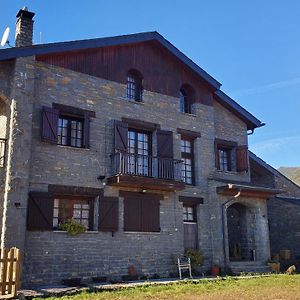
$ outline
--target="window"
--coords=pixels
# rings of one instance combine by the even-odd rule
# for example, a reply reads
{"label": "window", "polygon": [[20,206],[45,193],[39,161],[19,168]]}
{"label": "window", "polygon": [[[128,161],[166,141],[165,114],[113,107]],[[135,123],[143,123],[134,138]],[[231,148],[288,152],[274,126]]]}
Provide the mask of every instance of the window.
{"label": "window", "polygon": [[143,78],[141,74],[136,70],[130,70],[127,75],[127,98],[130,99],[134,100],[138,102],[141,102],[143,98]]}
{"label": "window", "polygon": [[193,147],[193,140],[185,138],[181,138],[181,157],[183,161],[182,166],[182,179],[185,183],[189,184],[193,184],[194,182],[194,166]]}
{"label": "window", "polygon": [[196,211],[196,207],[195,205],[191,206],[185,205],[183,207],[183,218],[184,222],[197,222]]}
{"label": "window", "polygon": [[84,110],[79,108],[68,106],[56,103],[53,103],[52,107],[42,107],[42,120],[41,137],[42,141],[49,143],[80,148],[89,148],[90,117],[95,117],[95,112],[91,111]]}
{"label": "window", "polygon": [[58,125],[58,144],[61,145],[76,147],[81,148],[83,147],[83,121],[82,119],[74,118],[69,117],[59,116]]}
{"label": "window", "polygon": [[219,162],[220,170],[223,171],[231,171],[231,150],[229,149],[225,149],[220,148],[222,149],[218,149],[219,153]]}
{"label": "window", "polygon": [[217,169],[224,172],[229,171],[236,171],[237,169],[236,157],[237,143],[229,141],[217,139],[215,143],[216,151],[216,165]]}
{"label": "window", "polygon": [[192,104],[194,100],[194,91],[192,87],[188,85],[183,85],[179,92],[180,94],[180,112],[191,114],[192,112]]}
{"label": "window", "polygon": [[160,232],[160,202],[163,198],[163,195],[158,194],[146,193],[138,193],[121,191],[120,196],[124,197],[124,231],[133,232]]}
{"label": "window", "polygon": [[54,198],[53,217],[53,229],[59,229],[59,225],[65,223],[68,219],[73,219],[77,222],[85,226],[86,228],[91,230],[93,228],[92,219],[91,200],[82,198],[64,198],[62,199],[58,198]]}
{"label": "window", "polygon": [[151,170],[151,164],[150,160],[151,150],[151,136],[149,133],[132,129],[128,129],[128,173],[138,175],[146,176],[150,176]]}

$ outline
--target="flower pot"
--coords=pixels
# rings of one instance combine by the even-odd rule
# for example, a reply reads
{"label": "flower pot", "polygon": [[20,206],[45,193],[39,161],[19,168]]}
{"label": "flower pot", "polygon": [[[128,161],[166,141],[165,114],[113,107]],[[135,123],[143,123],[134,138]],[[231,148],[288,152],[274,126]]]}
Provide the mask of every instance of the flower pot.
{"label": "flower pot", "polygon": [[211,272],[212,276],[219,276],[220,274],[220,267],[216,265],[213,265],[211,268]]}

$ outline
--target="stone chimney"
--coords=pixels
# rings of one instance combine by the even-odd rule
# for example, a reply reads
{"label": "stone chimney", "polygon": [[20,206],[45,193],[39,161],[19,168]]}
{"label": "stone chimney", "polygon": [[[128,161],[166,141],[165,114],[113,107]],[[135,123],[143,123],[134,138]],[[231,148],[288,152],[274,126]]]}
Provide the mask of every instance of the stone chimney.
{"label": "stone chimney", "polygon": [[34,17],[35,13],[31,12],[29,12],[27,7],[23,7],[25,8],[19,10],[18,14],[16,15],[17,19],[16,24],[15,45],[15,47],[23,47],[32,45],[33,35],[33,25],[34,21],[31,19]]}

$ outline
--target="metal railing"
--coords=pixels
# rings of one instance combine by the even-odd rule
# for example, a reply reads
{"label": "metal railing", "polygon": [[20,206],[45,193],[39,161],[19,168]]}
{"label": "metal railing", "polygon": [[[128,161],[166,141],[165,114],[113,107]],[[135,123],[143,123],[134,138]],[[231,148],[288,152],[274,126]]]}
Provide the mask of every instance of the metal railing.
{"label": "metal railing", "polygon": [[169,158],[161,158],[152,156],[137,154],[127,153],[123,153],[119,152],[111,155],[112,163],[112,171],[113,175],[122,174],[142,176],[163,179],[178,181],[182,181],[182,173],[181,169],[182,161],[180,160]]}
{"label": "metal railing", "polygon": [[0,138],[0,167],[4,167],[5,166],[6,158],[6,144],[7,140],[3,138]]}

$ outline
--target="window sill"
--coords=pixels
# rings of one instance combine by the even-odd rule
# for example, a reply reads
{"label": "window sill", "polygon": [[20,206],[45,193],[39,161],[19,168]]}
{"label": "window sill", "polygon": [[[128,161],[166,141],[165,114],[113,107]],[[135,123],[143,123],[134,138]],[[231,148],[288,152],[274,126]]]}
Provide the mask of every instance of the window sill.
{"label": "window sill", "polygon": [[132,231],[124,231],[124,234],[139,234],[154,235],[160,235],[161,232],[146,232]]}
{"label": "window sill", "polygon": [[180,114],[191,117],[197,117],[197,115],[192,113],[190,114],[191,113],[180,112]]}
{"label": "window sill", "polygon": [[229,174],[230,176],[230,174],[234,175],[238,175],[244,172],[231,171],[227,171],[217,170],[217,173],[222,174]]}
{"label": "window sill", "polygon": [[[55,233],[68,234],[67,231],[59,230],[53,230],[53,233]],[[87,231],[83,233],[80,234],[97,234],[100,232],[98,231]]]}
{"label": "window sill", "polygon": [[197,224],[197,222],[193,221],[184,221],[184,224]]}
{"label": "window sill", "polygon": [[141,105],[145,105],[145,103],[142,99],[142,101],[137,101],[130,99],[129,99],[125,97],[121,97],[122,101],[125,101],[129,103]]}
{"label": "window sill", "polygon": [[91,149],[89,148],[83,148],[75,147],[64,145],[57,144],[58,147],[60,148],[73,150],[77,151],[81,151],[83,150],[88,151]]}

